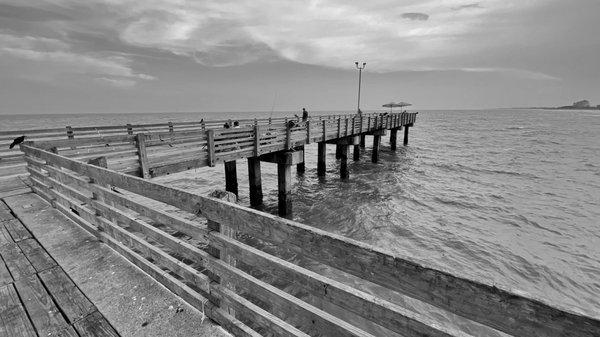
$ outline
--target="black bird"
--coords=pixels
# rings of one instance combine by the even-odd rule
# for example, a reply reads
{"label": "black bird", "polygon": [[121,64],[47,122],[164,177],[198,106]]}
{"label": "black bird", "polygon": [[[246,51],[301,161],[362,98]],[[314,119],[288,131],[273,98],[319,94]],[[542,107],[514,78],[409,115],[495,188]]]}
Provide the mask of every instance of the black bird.
{"label": "black bird", "polygon": [[19,137],[18,137],[14,139],[12,143],[10,144],[9,149],[13,149],[14,146],[21,144],[25,140],[26,136],[24,135]]}

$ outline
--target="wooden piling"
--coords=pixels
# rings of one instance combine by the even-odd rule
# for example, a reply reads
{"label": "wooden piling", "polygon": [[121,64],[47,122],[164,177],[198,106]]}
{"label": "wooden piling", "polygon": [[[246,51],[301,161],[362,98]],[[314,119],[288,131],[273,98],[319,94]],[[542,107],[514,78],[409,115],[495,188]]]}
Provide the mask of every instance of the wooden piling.
{"label": "wooden piling", "polygon": [[345,145],[339,145],[340,147],[340,178],[343,179],[348,179],[349,177],[349,173],[347,164],[348,158],[348,145],[343,144]]}
{"label": "wooden piling", "polygon": [[398,129],[396,128],[392,128],[390,134],[390,149],[393,151],[395,151],[397,147],[397,133]]}
{"label": "wooden piling", "polygon": [[408,145],[409,126],[407,124],[404,128],[404,137],[403,144],[404,146]]}
{"label": "wooden piling", "polygon": [[237,196],[238,196],[238,187],[237,176],[236,161],[234,160],[232,161],[226,161],[224,164],[226,184],[226,191],[232,192],[233,193]]}
{"label": "wooden piling", "polygon": [[374,135],[373,138],[372,158],[372,163],[377,163],[378,161],[380,144],[381,140],[381,136],[379,135]]}
{"label": "wooden piling", "polygon": [[260,207],[263,203],[263,196],[262,187],[261,172],[260,159],[257,157],[249,157],[248,160],[249,189],[250,191],[250,203],[251,207],[255,208]]}
{"label": "wooden piling", "polygon": [[336,144],[336,151],[335,155],[336,159],[340,159],[341,157],[341,149],[339,144]]}
{"label": "wooden piling", "polygon": [[365,148],[365,144],[366,136],[365,134],[361,134],[360,137],[360,147]]}
{"label": "wooden piling", "polygon": [[297,174],[301,175],[305,173],[305,160],[304,162],[305,156],[305,148],[306,147],[302,146],[300,148],[302,152],[302,162],[297,164]]}
{"label": "wooden piling", "polygon": [[278,173],[278,212],[279,216],[284,217],[288,216],[292,214],[292,208],[291,185],[291,165],[283,163],[277,163]]}
{"label": "wooden piling", "polygon": [[360,145],[354,145],[353,158],[354,161],[359,161],[360,159]]}
{"label": "wooden piling", "polygon": [[319,142],[318,145],[318,152],[317,171],[317,175],[320,176],[325,176],[326,172],[326,143],[324,142]]}

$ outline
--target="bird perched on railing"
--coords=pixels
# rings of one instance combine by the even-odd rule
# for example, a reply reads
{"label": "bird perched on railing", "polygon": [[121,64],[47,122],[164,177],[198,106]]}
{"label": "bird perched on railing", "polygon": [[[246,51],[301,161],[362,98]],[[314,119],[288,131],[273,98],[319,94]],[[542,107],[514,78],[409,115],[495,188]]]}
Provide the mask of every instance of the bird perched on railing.
{"label": "bird perched on railing", "polygon": [[14,146],[21,144],[25,140],[26,136],[24,135],[19,137],[18,137],[13,140],[13,142],[9,145],[9,149],[13,149]]}

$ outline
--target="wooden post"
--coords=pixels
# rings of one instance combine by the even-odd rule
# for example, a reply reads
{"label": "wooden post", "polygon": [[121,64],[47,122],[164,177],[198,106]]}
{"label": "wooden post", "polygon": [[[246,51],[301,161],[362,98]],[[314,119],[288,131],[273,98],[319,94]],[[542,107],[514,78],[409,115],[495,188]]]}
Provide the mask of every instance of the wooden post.
{"label": "wooden post", "polygon": [[301,146],[300,149],[302,152],[302,162],[297,164],[297,174],[301,175],[305,173],[305,161],[304,163],[305,155],[305,146]]}
{"label": "wooden post", "polygon": [[249,157],[248,160],[249,189],[250,191],[250,201],[251,207],[255,208],[260,207],[263,203],[263,198],[260,161],[259,157]]}
{"label": "wooden post", "polygon": [[337,138],[340,138],[341,136],[341,118],[338,118],[338,123]]}
{"label": "wooden post", "polygon": [[344,135],[347,136],[348,136],[349,126],[349,120],[346,116],[345,121],[345,131]]}
{"label": "wooden post", "polygon": [[397,146],[397,133],[398,129],[396,128],[392,128],[390,134],[390,147],[392,151],[395,151]]}
{"label": "wooden post", "polygon": [[336,151],[335,155],[336,159],[340,159],[341,157],[341,148],[339,144],[336,144]]}
{"label": "wooden post", "polygon": [[310,125],[310,121],[306,121],[307,138],[306,143],[309,144],[311,143],[311,138],[312,138]]}
{"label": "wooden post", "polygon": [[318,152],[317,171],[317,175],[320,176],[325,176],[326,172],[326,143],[324,142],[319,142],[318,145]]}
{"label": "wooden post", "polygon": [[126,123],[127,134],[132,135],[133,135],[133,129],[132,125],[128,123],[127,125]]}
{"label": "wooden post", "polygon": [[409,126],[407,125],[405,126],[404,127],[404,139],[403,144],[404,146],[408,145]]}
{"label": "wooden post", "polygon": [[323,120],[322,123],[323,138],[322,139],[323,142],[327,140],[326,127],[326,120]]}
{"label": "wooden post", "polygon": [[354,145],[353,158],[354,161],[359,161],[360,159],[360,145]]}
{"label": "wooden post", "polygon": [[260,126],[257,124],[255,124],[254,127],[254,156],[258,157],[261,153],[260,148]]}
{"label": "wooden post", "polygon": [[232,161],[226,161],[224,164],[226,184],[226,191],[227,191],[234,193],[237,197],[238,195],[238,185],[237,178],[236,161],[234,160]]}
{"label": "wooden post", "polygon": [[338,146],[340,146],[340,160],[341,158],[340,165],[340,178],[343,179],[348,179],[349,175],[347,163],[348,151],[348,145],[344,144]]}
{"label": "wooden post", "polygon": [[380,135],[374,135],[373,138],[372,158],[372,162],[376,163],[378,162],[379,150],[380,145],[381,137]]}
{"label": "wooden post", "polygon": [[366,139],[366,135],[365,134],[361,134],[360,137],[360,147],[365,148]]}
{"label": "wooden post", "polygon": [[290,150],[292,147],[291,132],[291,128],[289,127],[287,121],[286,123],[286,150]]}
{"label": "wooden post", "polygon": [[207,133],[207,154],[208,164],[211,168],[215,166],[215,157],[214,136],[214,130],[210,129],[206,131]]}
{"label": "wooden post", "polygon": [[140,176],[145,179],[150,178],[148,163],[147,153],[146,148],[146,144],[145,142],[146,138],[144,133],[138,133],[136,136],[136,142],[138,153],[140,168]]}
{"label": "wooden post", "polygon": [[279,216],[284,217],[288,216],[292,214],[291,182],[291,165],[283,163],[277,163],[278,175],[278,212]]}

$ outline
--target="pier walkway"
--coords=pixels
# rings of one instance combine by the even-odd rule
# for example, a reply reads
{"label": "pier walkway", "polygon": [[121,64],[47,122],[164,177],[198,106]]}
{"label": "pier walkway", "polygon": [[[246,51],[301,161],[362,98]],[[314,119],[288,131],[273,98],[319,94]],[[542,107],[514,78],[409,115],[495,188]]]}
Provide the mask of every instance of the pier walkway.
{"label": "pier walkway", "polygon": [[0,337],[91,336],[231,336],[208,319],[202,320],[202,313],[190,306],[70,220],[63,214],[54,209],[21,181],[2,179],[0,186]]}

